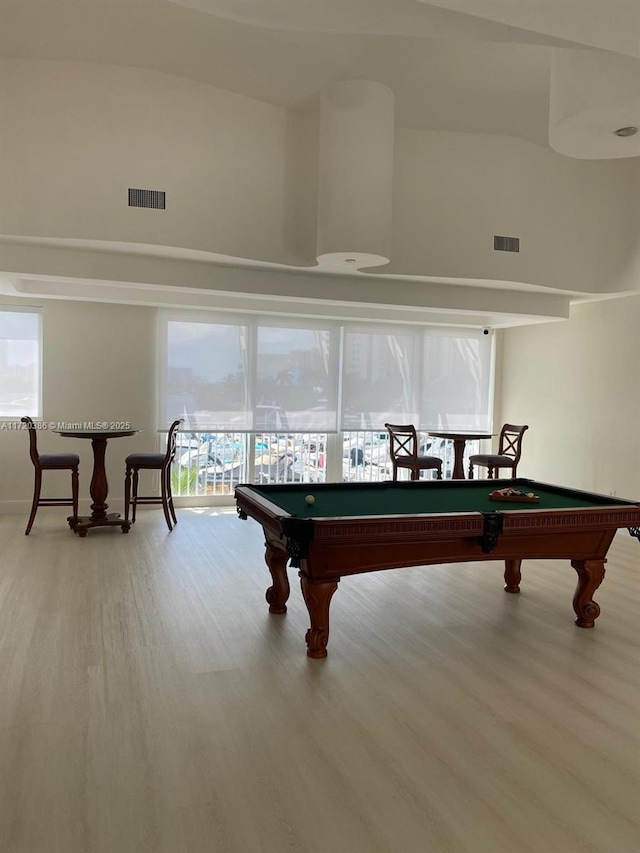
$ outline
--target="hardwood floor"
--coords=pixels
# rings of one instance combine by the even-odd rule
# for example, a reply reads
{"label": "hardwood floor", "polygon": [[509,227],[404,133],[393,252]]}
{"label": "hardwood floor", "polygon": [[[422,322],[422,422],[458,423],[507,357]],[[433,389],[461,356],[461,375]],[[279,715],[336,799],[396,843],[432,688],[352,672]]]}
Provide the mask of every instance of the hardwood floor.
{"label": "hardwood floor", "polygon": [[595,597],[603,609],[594,631],[574,627],[571,600],[577,577],[567,562],[525,562],[520,597],[502,593],[502,565],[494,562],[410,568],[344,579],[334,597],[328,659],[308,660],[304,640],[307,616],[294,569],[288,615],[269,616],[263,594],[269,582],[260,527],[251,520],[241,522],[231,510],[179,510],[179,526],[169,535],[161,511],[144,511],[128,535],[105,527],[79,540],[66,526],[62,510],[40,511],[30,537],[24,537],[24,517],[0,515],[0,850],[4,853],[477,853],[638,853],[640,849],[640,680],[639,676],[640,544],[622,531],[610,551],[606,579]]}

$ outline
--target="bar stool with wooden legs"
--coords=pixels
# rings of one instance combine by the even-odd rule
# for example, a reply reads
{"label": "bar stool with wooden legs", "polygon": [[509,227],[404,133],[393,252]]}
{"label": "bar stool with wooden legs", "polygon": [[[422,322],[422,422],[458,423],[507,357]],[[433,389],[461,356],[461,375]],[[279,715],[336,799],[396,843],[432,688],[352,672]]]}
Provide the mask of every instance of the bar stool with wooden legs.
{"label": "bar stool with wooden legs", "polygon": [[[171,480],[171,467],[176,451],[176,433],[183,419],[174,421],[169,429],[165,453],[134,453],[126,457],[125,498],[125,520],[129,521],[129,513],[131,509],[131,522],[136,523],[136,507],[143,504],[162,505],[166,521],[170,532],[177,521],[172,497]],[[156,470],[160,472],[160,495],[138,495],[140,470]]]}
{"label": "bar stool with wooden legs", "polygon": [[[48,454],[39,454],[37,444],[37,432],[33,420],[29,417],[24,417],[20,419],[25,424],[29,432],[30,450],[30,457],[35,469],[35,475],[34,490],[31,511],[27,526],[24,534],[29,536],[39,506],[72,506],[72,518],[78,518],[79,472],[79,455],[72,453]],[[42,478],[43,472],[52,470],[71,470],[72,497],[41,497]]]}

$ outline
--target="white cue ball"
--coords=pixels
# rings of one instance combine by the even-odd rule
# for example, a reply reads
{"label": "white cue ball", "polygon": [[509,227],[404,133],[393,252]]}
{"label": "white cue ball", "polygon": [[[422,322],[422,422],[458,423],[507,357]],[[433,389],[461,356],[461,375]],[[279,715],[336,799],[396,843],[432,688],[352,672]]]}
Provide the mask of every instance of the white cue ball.
{"label": "white cue ball", "polygon": [[312,495],[306,495],[305,500],[306,504],[311,505],[315,504],[315,497]]}

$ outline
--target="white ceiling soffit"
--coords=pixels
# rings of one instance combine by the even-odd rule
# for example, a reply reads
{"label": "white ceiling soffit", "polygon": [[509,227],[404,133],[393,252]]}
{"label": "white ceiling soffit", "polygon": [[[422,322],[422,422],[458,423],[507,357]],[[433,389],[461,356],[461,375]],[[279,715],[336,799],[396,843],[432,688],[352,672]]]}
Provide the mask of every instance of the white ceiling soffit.
{"label": "white ceiling soffit", "polygon": [[557,153],[580,159],[609,159],[640,156],[640,59],[599,50],[554,50],[552,57],[550,87],[549,143]]}
{"label": "white ceiling soffit", "polygon": [[635,0],[510,0],[323,0],[319,2],[307,0],[169,0],[178,5],[184,5],[202,12],[259,27],[313,32],[442,37],[471,37],[493,41],[530,41],[536,43],[555,44],[559,42],[601,48],[631,55],[640,55],[639,29],[640,11]]}
{"label": "white ceiling soffit", "polygon": [[588,47],[594,47],[640,57],[640,4],[635,0],[416,0],[427,5],[467,14],[534,33],[540,36],[552,37]]}
{"label": "white ceiling soffit", "polygon": [[145,67],[192,79],[289,109],[304,108],[334,81],[344,79],[374,80],[394,90],[396,127],[516,136],[541,145],[549,145],[549,105],[551,48],[597,46],[631,53],[630,34],[636,34],[636,0],[465,0],[442,0],[428,3],[417,0],[144,0],[0,0],[0,54],[8,57],[82,61]]}
{"label": "white ceiling soffit", "polygon": [[150,247],[150,253],[120,243],[118,249],[72,240],[65,247],[53,240],[46,244],[37,240],[2,240],[2,266],[0,272],[3,293],[8,296],[87,299],[155,305],[170,304],[206,307],[222,298],[224,306],[242,311],[262,305],[275,313],[332,316],[420,323],[429,322],[477,326],[511,326],[523,323],[568,319],[572,296],[546,291],[495,288],[496,282],[395,279],[362,275],[328,275],[317,271],[221,264],[198,253],[192,256],[168,251],[163,256]]}
{"label": "white ceiling soffit", "polygon": [[197,288],[166,286],[150,286],[136,282],[128,283],[49,277],[8,279],[0,274],[0,295],[32,300],[57,299],[106,303],[250,313],[255,311],[276,316],[306,317],[415,325],[430,325],[496,329],[568,320],[568,302],[562,315],[547,316],[536,313],[512,313],[486,310],[460,311],[412,306],[365,304],[359,301],[320,300],[296,296],[282,297],[264,293],[242,293],[220,290],[205,292]]}
{"label": "white ceiling soffit", "polygon": [[[253,0],[170,0],[218,17],[257,27],[305,33],[345,34],[444,39],[449,50],[453,40],[462,40],[468,52],[470,39],[486,43],[507,42],[566,47],[553,53],[562,55],[554,61],[548,89],[551,101],[547,142],[560,154],[581,159],[610,159],[640,155],[640,133],[635,140],[615,135],[616,130],[637,125],[640,108],[640,5],[636,0],[508,0],[325,0],[321,3],[280,0],[258,3]],[[452,82],[465,63],[457,60],[453,51],[448,75],[449,92],[475,88],[469,79],[463,87]],[[416,126],[403,117],[410,111],[403,106],[411,86],[406,84],[398,90],[398,113],[407,126]],[[540,142],[530,130],[520,129],[514,133]],[[468,115],[471,111],[456,97],[457,110]],[[419,105],[421,95],[414,90],[411,100]],[[480,64],[473,65],[480,81]]]}

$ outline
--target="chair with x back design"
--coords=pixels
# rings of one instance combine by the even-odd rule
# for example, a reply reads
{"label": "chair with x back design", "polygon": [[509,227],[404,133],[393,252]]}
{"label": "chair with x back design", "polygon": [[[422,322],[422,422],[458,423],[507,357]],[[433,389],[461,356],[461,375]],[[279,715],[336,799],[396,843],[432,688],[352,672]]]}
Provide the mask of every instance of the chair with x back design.
{"label": "chair with x back design", "polygon": [[411,424],[405,425],[398,425],[386,423],[385,426],[389,434],[390,443],[389,449],[393,470],[393,480],[398,480],[398,470],[402,468],[409,469],[411,480],[418,480],[422,470],[436,470],[436,479],[442,479],[442,459],[436,456],[426,455],[420,455],[417,435],[415,427]]}
{"label": "chair with x back design", "polygon": [[511,472],[510,477],[515,479],[518,464],[520,460],[522,449],[522,441],[524,432],[528,429],[528,425],[517,425],[505,423],[500,431],[498,454],[475,454],[469,457],[469,470],[468,475],[469,479],[473,479],[474,473],[474,465],[488,468],[487,479],[493,479],[495,474],[499,474],[499,468],[509,468]]}

